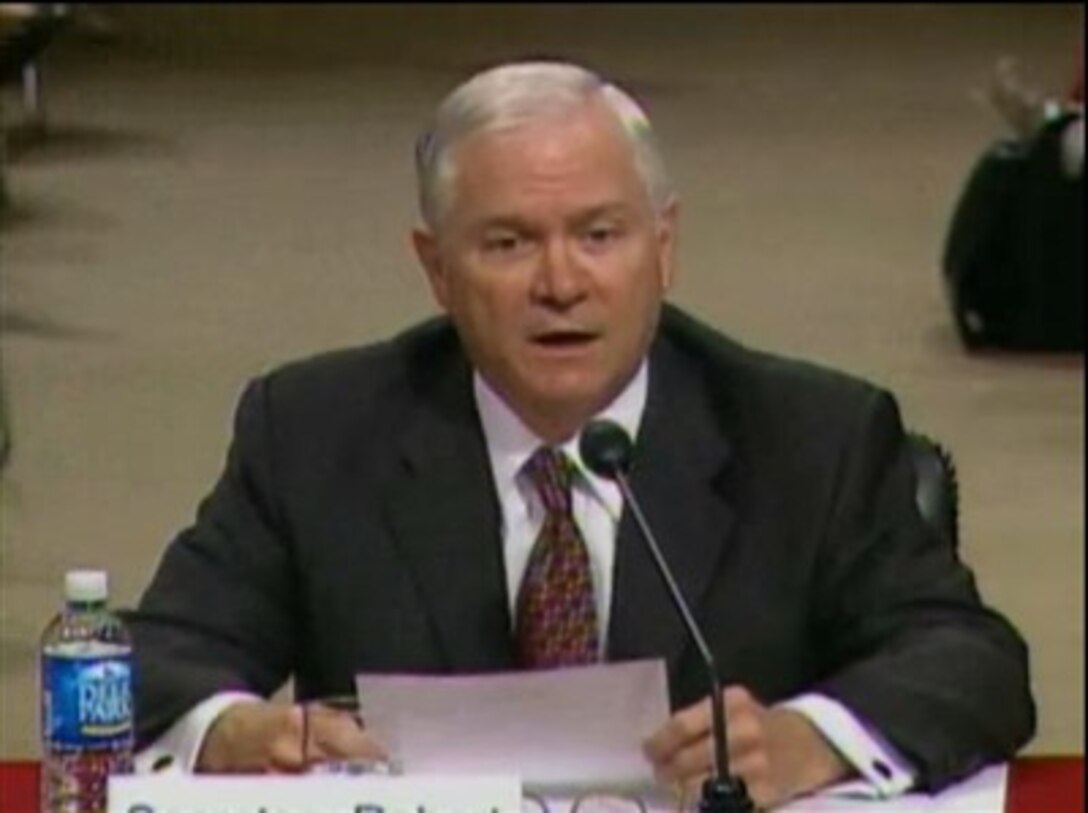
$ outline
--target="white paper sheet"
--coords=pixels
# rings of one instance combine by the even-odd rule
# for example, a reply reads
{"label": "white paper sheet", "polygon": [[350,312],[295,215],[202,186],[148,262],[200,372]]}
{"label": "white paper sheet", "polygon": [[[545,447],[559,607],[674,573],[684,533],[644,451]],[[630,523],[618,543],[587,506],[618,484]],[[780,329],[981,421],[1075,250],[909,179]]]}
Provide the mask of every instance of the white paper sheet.
{"label": "white paper sheet", "polygon": [[[908,794],[888,800],[866,799],[829,795],[820,795],[799,800],[775,809],[775,813],[1003,813],[1005,809],[1007,766],[1001,765],[988,768],[935,796]],[[646,813],[675,813],[677,804],[658,792],[647,797]],[[549,813],[567,813],[573,804],[572,797],[565,795],[550,794],[546,797]]]}
{"label": "white paper sheet", "polygon": [[[365,721],[406,773],[435,773],[516,774],[528,790],[544,794],[553,813],[567,811],[571,795],[583,790],[624,789],[636,791],[649,802],[648,813],[675,813],[675,803],[662,788],[654,786],[651,768],[641,753],[641,743],[668,718],[667,679],[662,660],[598,665],[549,671],[504,673],[475,676],[440,676],[358,675],[355,681]],[[777,810],[784,813],[1004,813],[1008,766],[990,767],[935,796],[909,794],[885,801],[826,794],[799,800]]]}
{"label": "white paper sheet", "polygon": [[365,722],[406,772],[517,774],[529,789],[643,787],[653,783],[652,771],[641,751],[642,742],[669,718],[666,670],[662,660],[653,660],[531,672],[498,673],[474,676],[398,676],[358,675],[355,682]]}

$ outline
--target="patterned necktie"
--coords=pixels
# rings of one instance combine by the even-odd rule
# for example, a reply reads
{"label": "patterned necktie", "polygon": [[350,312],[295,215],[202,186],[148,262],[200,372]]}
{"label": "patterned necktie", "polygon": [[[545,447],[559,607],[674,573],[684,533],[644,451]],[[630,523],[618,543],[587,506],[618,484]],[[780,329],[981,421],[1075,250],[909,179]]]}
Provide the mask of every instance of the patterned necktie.
{"label": "patterned necktie", "polygon": [[520,588],[517,602],[516,635],[519,663],[523,668],[536,669],[591,663],[598,659],[598,636],[594,593],[587,548],[571,512],[571,489],[572,467],[567,457],[552,449],[542,446],[526,464],[525,470],[540,495],[546,513],[541,530],[532,550]]}

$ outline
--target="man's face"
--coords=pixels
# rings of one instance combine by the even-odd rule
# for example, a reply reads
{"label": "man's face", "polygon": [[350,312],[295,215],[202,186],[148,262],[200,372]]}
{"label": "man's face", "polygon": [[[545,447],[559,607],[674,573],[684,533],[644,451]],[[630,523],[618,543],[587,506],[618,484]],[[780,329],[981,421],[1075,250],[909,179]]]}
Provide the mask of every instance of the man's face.
{"label": "man's face", "polygon": [[655,330],[661,303],[672,279],[676,208],[655,212],[618,124],[600,103],[590,103],[574,114],[526,123],[510,129],[471,135],[454,148],[456,171],[449,208],[436,235],[420,230],[412,236],[437,302],[450,314],[477,369],[530,428],[550,441],[565,439],[619,394],[639,366]]}

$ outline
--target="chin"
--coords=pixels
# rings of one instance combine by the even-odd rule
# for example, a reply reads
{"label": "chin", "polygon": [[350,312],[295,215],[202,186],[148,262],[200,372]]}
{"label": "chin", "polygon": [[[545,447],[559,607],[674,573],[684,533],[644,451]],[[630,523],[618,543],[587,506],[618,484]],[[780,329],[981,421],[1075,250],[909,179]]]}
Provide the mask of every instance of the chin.
{"label": "chin", "polygon": [[542,409],[546,409],[558,415],[578,416],[579,418],[587,420],[609,403],[611,399],[599,385],[595,387],[553,387],[537,390],[533,399]]}

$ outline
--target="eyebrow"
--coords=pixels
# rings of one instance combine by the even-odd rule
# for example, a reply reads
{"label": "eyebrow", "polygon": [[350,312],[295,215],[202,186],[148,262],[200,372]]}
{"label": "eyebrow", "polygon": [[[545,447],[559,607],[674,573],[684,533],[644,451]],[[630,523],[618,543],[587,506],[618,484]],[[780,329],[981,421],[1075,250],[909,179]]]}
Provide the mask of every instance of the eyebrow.
{"label": "eyebrow", "polygon": [[471,224],[471,231],[483,232],[494,229],[508,229],[516,231],[524,230],[527,222],[523,219],[515,216],[503,215],[487,217],[481,219]]}
{"label": "eyebrow", "polygon": [[[567,219],[567,225],[581,225],[603,217],[624,217],[630,214],[631,208],[627,204],[619,202],[598,205],[575,213]],[[490,217],[484,217],[469,226],[473,231],[482,232],[493,229],[508,229],[519,231],[531,228],[532,224],[524,218],[514,215],[498,215]]]}
{"label": "eyebrow", "polygon": [[571,221],[578,223],[583,223],[592,221],[602,217],[623,217],[629,215],[631,210],[630,206],[621,202],[616,202],[599,205],[591,208],[574,216]]}

